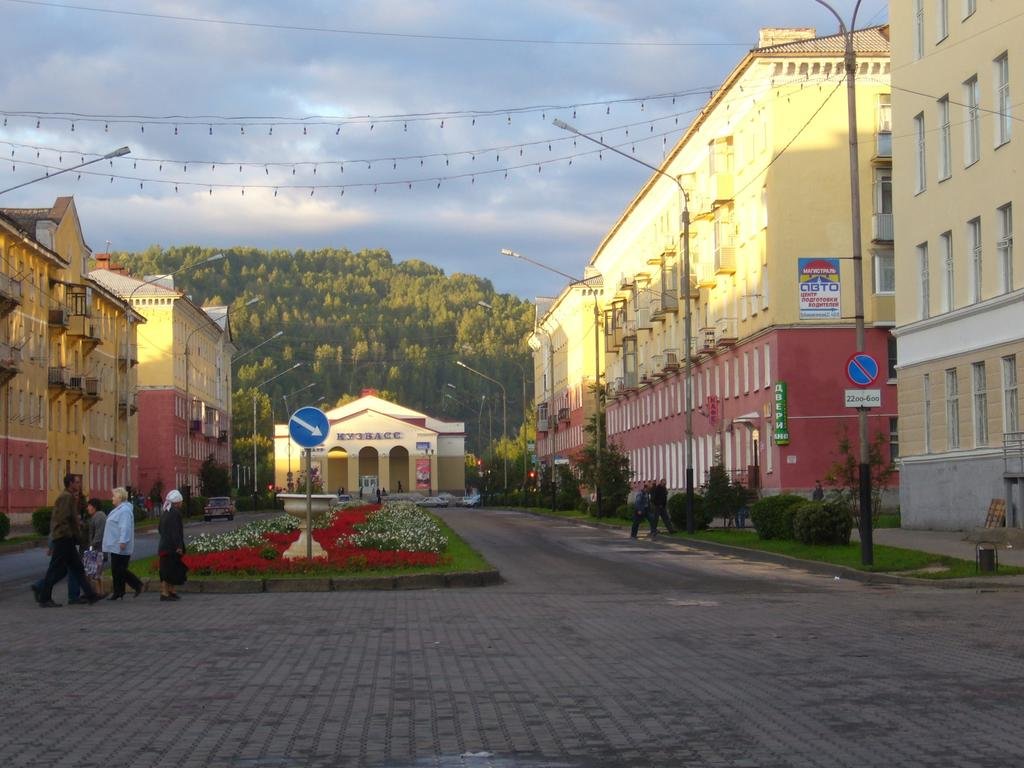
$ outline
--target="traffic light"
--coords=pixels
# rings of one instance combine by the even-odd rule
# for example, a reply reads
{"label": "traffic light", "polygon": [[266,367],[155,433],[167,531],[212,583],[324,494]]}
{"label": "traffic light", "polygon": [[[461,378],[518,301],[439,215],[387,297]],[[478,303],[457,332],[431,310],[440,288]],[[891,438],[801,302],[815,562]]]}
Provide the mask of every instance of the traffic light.
{"label": "traffic light", "polygon": [[273,491],[274,487],[273,483],[268,483],[267,488],[268,491]]}

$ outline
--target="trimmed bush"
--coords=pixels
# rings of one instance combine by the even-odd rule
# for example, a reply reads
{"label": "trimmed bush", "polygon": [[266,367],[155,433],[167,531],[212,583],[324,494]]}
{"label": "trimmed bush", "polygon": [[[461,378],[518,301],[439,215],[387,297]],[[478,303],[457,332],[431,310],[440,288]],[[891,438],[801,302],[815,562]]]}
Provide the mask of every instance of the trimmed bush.
{"label": "trimmed bush", "polygon": [[35,533],[44,537],[49,536],[52,511],[52,507],[41,507],[34,511],[32,515],[32,527]]}
{"label": "trimmed bush", "polygon": [[750,517],[760,539],[794,539],[793,517],[796,507],[807,501],[804,497],[793,494],[780,494],[761,498],[750,506]]}
{"label": "trimmed bush", "polygon": [[10,532],[11,525],[9,517],[4,513],[0,512],[0,542],[6,539]]}
{"label": "trimmed bush", "polygon": [[794,508],[793,527],[796,539],[802,543],[812,545],[845,545],[849,544],[852,527],[852,520],[844,505],[831,502],[820,502],[808,501]]}
{"label": "trimmed bush", "polygon": [[[687,531],[686,496],[685,492],[671,495],[668,500],[668,511],[674,527],[678,531]],[[705,504],[703,496],[694,493],[694,524],[695,530],[704,530],[709,527],[713,519],[713,515],[710,510]]]}

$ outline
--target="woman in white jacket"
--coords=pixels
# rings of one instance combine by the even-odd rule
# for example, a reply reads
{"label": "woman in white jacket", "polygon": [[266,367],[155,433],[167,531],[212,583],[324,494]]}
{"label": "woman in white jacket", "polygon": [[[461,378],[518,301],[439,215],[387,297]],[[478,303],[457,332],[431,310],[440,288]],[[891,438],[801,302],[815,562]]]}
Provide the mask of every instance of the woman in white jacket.
{"label": "woman in white jacket", "polygon": [[112,499],[115,506],[107,518],[103,536],[102,550],[110,555],[112,582],[112,592],[110,600],[116,600],[124,597],[126,583],[133,588],[136,598],[145,590],[145,584],[127,568],[134,549],[134,517],[132,505],[128,501],[128,494],[126,488],[118,487],[112,490]]}

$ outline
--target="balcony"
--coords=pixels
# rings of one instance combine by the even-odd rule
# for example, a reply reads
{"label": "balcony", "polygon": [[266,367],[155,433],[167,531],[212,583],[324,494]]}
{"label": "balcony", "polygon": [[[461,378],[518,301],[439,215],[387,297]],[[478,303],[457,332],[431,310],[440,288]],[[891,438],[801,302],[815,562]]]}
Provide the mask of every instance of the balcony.
{"label": "balcony", "polygon": [[84,396],[84,376],[80,375],[68,375],[66,394],[70,403],[76,401]]}
{"label": "balcony", "polygon": [[82,339],[85,350],[86,355],[102,343],[99,334],[98,324],[90,317],[83,315],[72,315],[69,320],[68,329],[68,335]]}
{"label": "balcony", "polygon": [[138,412],[137,403],[135,394],[123,393],[119,396],[118,411],[120,416],[130,416]]}
{"label": "balcony", "polygon": [[217,421],[209,421],[204,423],[202,434],[207,438],[214,439],[218,438],[220,430]]}
{"label": "balcony", "polygon": [[733,275],[736,271],[736,260],[735,247],[731,242],[727,244],[722,244],[716,247],[714,254],[714,271],[715,275]]}
{"label": "balcony", "polygon": [[713,327],[704,327],[698,330],[698,353],[708,354],[714,352],[716,348],[716,329]]}
{"label": "balcony", "polygon": [[0,384],[5,383],[20,373],[21,354],[21,350],[6,343],[0,343]]}
{"label": "balcony", "polygon": [[738,324],[736,318],[719,318],[716,322],[715,332],[716,336],[716,346],[723,347],[733,346],[738,340]]}
{"label": "balcony", "polygon": [[58,308],[56,309],[50,309],[48,313],[48,325],[50,329],[62,333],[66,332],[69,327],[70,321],[70,316],[67,308]]}
{"label": "balcony", "polygon": [[17,280],[6,275],[0,274],[0,316],[5,316],[11,312],[22,303],[22,284],[20,280]]}
{"label": "balcony", "polygon": [[99,388],[99,379],[96,377],[87,377],[84,379],[83,402],[83,407],[87,409],[90,408],[101,399]]}
{"label": "balcony", "polygon": [[872,219],[872,240],[876,242],[893,242],[894,236],[893,213],[874,213]]}
{"label": "balcony", "polygon": [[676,349],[664,349],[664,356],[665,360],[664,369],[667,372],[673,372],[679,370],[679,364],[678,353]]}
{"label": "balcony", "polygon": [[52,366],[48,368],[48,385],[50,390],[56,393],[62,392],[67,389],[69,385],[70,375],[69,369],[57,366]]}
{"label": "balcony", "polygon": [[616,325],[606,330],[605,337],[605,344],[607,349],[612,350],[616,350],[622,348],[623,336],[623,330],[620,325]]}
{"label": "balcony", "polygon": [[138,364],[138,349],[137,344],[131,344],[123,342],[119,344],[118,355],[118,359],[120,367],[134,366]]}
{"label": "balcony", "polygon": [[538,416],[537,421],[537,426],[536,428],[538,432],[548,432],[550,429],[550,422],[547,416],[543,415],[544,416]]}
{"label": "balcony", "polygon": [[664,356],[659,354],[660,355],[651,355],[650,360],[650,374],[651,378],[661,378],[664,374]]}
{"label": "balcony", "polygon": [[709,195],[715,207],[722,205],[731,201],[734,196],[734,191],[733,174],[728,171],[711,173],[709,180]]}
{"label": "balcony", "polygon": [[570,408],[559,408],[558,411],[558,420],[561,422],[570,422]]}

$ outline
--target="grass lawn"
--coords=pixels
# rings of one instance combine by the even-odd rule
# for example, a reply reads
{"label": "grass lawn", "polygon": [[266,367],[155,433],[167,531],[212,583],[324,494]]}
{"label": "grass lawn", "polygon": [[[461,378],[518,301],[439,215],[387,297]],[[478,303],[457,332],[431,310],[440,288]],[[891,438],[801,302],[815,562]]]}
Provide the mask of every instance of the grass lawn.
{"label": "grass lawn", "polygon": [[[259,578],[286,579],[324,578],[355,580],[401,575],[483,571],[494,569],[481,555],[474,550],[440,519],[433,517],[449,541],[445,554],[449,557],[449,562],[435,566],[429,566],[383,569],[369,569],[356,571],[334,569],[327,567],[313,567],[307,573],[245,572],[202,574],[190,574],[191,580],[214,580],[223,581]],[[132,561],[131,566],[134,573],[142,578],[156,576],[158,569],[158,558],[153,556]]]}

